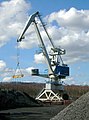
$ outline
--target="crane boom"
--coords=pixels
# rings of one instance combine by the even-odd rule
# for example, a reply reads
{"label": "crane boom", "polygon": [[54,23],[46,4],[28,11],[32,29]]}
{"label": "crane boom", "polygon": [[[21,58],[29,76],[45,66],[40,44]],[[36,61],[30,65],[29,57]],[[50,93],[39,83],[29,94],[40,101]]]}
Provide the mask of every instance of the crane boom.
{"label": "crane boom", "polygon": [[[46,59],[46,61],[48,65],[49,75],[54,75],[54,73],[51,66],[51,62],[49,58],[49,57],[40,33],[36,22],[36,24],[35,17],[39,17],[40,18],[39,12],[34,13],[33,15],[32,15],[28,18],[28,21],[26,22],[26,24],[23,30],[22,30],[22,32],[17,40],[17,42],[21,42],[24,37],[25,31],[26,32],[30,25],[31,25],[31,23],[34,23],[34,25],[36,29],[36,31],[40,42],[41,44],[41,46],[43,50],[43,53]],[[42,20],[41,23],[42,23]],[[40,20],[41,20],[41,19]],[[42,25],[43,25],[43,24]]]}
{"label": "crane boom", "polygon": [[17,42],[21,42],[24,37],[24,35],[27,29],[28,29],[32,22],[34,22],[35,18],[39,13],[40,12],[37,12],[35,13],[29,17],[27,22],[26,23],[25,27],[23,28],[22,32],[17,40]]}

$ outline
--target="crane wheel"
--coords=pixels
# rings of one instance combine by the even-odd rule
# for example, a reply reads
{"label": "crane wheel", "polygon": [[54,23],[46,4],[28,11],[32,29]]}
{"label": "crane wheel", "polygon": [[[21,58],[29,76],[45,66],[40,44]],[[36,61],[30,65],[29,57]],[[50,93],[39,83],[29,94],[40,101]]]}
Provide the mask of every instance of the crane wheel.
{"label": "crane wheel", "polygon": [[65,92],[62,96],[63,99],[65,100],[69,100],[69,95],[66,93]]}

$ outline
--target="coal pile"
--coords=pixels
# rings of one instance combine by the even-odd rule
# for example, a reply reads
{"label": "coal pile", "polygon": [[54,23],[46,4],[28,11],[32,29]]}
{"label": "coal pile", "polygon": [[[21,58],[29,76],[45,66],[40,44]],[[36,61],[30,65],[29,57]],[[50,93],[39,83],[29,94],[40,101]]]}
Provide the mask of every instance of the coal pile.
{"label": "coal pile", "polygon": [[89,92],[85,94],[78,99],[74,102],[68,106],[54,117],[55,118],[49,119],[52,120],[89,120]]}
{"label": "coal pile", "polygon": [[37,101],[33,98],[27,94],[27,93],[14,90],[0,90],[0,110],[6,109],[17,108],[22,107],[26,107],[33,106],[31,107],[36,106],[41,106],[42,104]]}

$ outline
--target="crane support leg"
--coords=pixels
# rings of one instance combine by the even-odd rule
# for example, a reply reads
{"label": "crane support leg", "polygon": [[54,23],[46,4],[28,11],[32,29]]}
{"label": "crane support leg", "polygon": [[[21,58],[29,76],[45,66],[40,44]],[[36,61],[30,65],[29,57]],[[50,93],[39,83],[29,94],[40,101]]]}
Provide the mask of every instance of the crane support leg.
{"label": "crane support leg", "polygon": [[[55,89],[54,86],[56,87],[54,84],[50,83],[46,83],[46,87],[43,89],[42,90],[38,95],[36,98],[36,99],[41,101],[44,102],[48,102],[46,101],[53,102],[59,102],[63,100],[61,95],[59,95],[61,94],[56,91],[53,90]],[[57,86],[58,86],[58,85],[57,84]],[[60,85],[59,84],[59,86],[60,86]]]}

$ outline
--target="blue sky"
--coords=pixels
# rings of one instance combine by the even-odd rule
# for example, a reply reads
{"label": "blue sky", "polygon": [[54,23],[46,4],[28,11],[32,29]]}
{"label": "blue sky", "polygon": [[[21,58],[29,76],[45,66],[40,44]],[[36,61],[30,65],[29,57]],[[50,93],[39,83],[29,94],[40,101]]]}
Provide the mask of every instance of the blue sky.
{"label": "blue sky", "polygon": [[[34,11],[38,11],[38,10],[43,14],[44,13],[44,15],[46,15],[56,11],[59,11],[61,9],[67,9],[67,10],[71,8],[71,7],[75,7],[77,9],[89,9],[89,4],[88,6],[89,2],[88,0],[82,0],[82,2],[79,0],[55,0],[57,1],[53,0],[48,0],[50,1],[46,0],[42,1],[39,2],[38,0],[34,1],[36,0],[30,0],[30,1],[32,5],[33,6],[31,11],[34,12]],[[41,11],[45,11],[43,12]]]}
{"label": "blue sky", "polygon": [[[79,0],[60,0],[62,1],[56,0],[57,1],[51,0],[46,0],[42,1],[34,0],[0,0],[0,19],[1,17],[0,24],[1,28],[0,33],[1,38],[0,39],[0,81],[12,81],[14,80],[10,78],[14,73],[15,68],[16,70],[17,60],[17,53],[16,44],[17,46],[16,40],[20,34],[26,22],[28,17],[35,12],[38,11],[40,12],[44,21],[47,25],[48,32],[50,32],[50,35],[56,45],[60,45],[62,48],[66,49],[66,54],[63,58],[64,62],[69,65],[70,69],[70,76],[64,80],[66,84],[80,84],[85,85],[85,84],[89,85],[89,73],[88,75],[89,67],[89,52],[88,54],[89,48],[89,1],[87,0],[83,0],[82,2]],[[31,70],[31,68],[39,68],[41,72],[44,72],[46,68],[47,70],[47,65],[42,61],[44,61],[41,55],[37,56],[36,52],[39,48],[38,47],[38,43],[35,31],[34,30],[33,26],[31,26],[28,31],[27,34],[26,40],[23,41],[19,46],[20,54],[19,58],[20,62],[20,66],[22,70],[22,72],[28,76],[20,79],[18,81],[34,82],[35,81],[39,82],[43,82],[46,80],[42,78],[33,77],[33,79],[30,74]],[[34,37],[31,36],[30,32],[33,32],[32,36],[33,35]],[[44,39],[46,40],[45,36]]]}

